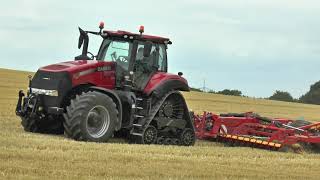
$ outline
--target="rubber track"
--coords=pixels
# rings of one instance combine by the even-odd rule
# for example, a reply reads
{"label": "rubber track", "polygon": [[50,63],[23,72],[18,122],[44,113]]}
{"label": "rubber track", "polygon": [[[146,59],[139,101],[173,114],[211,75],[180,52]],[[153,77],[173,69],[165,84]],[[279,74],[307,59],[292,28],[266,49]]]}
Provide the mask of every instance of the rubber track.
{"label": "rubber track", "polygon": [[[157,113],[162,105],[169,96],[173,94],[178,94],[182,96],[180,92],[176,91],[170,91],[164,95],[161,99],[157,101],[158,102],[154,104],[156,105],[153,105],[151,110],[149,114],[150,115],[144,118],[145,122],[143,126],[143,131],[142,131],[143,133],[141,134],[144,134],[144,132],[154,118]],[[137,143],[139,143],[139,138],[140,140],[141,136],[134,135],[130,135],[136,137],[136,139],[135,137]]]}

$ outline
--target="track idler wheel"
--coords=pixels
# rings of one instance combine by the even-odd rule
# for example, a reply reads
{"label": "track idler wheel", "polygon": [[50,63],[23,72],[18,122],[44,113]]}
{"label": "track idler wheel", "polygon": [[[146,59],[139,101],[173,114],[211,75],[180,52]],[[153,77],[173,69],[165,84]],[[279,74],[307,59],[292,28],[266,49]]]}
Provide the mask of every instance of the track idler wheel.
{"label": "track idler wheel", "polygon": [[144,144],[154,144],[156,143],[158,138],[157,137],[158,132],[156,128],[154,126],[150,125],[151,126],[148,126],[146,130],[144,132],[143,136],[141,138],[139,143]]}
{"label": "track idler wheel", "polygon": [[157,140],[156,144],[161,145],[180,145],[180,140],[176,138],[172,138],[166,137],[168,138],[161,136],[163,137],[158,137]]}
{"label": "track idler wheel", "polygon": [[164,142],[165,138],[163,137],[158,137],[157,142],[157,144],[161,145],[165,143]]}
{"label": "track idler wheel", "polygon": [[171,145],[172,143],[172,139],[170,138],[166,138],[164,141],[164,145]]}
{"label": "track idler wheel", "polygon": [[180,143],[179,139],[174,139],[176,138],[172,139],[172,145],[179,145]]}
{"label": "track idler wheel", "polygon": [[193,130],[189,128],[187,128],[181,133],[180,137],[180,141],[181,145],[186,146],[190,146],[195,144],[196,139],[195,134]]}

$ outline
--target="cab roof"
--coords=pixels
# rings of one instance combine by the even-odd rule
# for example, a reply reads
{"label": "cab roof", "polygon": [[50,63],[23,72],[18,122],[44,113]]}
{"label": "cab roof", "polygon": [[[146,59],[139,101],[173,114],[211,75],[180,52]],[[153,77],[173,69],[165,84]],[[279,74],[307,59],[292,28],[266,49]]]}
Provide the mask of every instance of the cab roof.
{"label": "cab roof", "polygon": [[126,31],[119,30],[117,31],[104,30],[103,32],[103,36],[106,37],[116,37],[123,38],[134,39],[138,40],[149,41],[157,43],[169,44],[173,44],[172,43],[168,38],[157,36],[141,34],[133,33]]}

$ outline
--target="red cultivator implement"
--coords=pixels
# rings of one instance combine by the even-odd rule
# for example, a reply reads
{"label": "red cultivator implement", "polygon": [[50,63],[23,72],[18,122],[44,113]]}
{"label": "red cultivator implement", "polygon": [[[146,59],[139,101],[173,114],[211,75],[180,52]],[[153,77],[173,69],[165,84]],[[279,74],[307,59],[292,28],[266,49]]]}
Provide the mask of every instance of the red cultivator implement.
{"label": "red cultivator implement", "polygon": [[296,152],[299,152],[305,148],[315,150],[319,150],[320,144],[320,123],[312,123],[302,120],[295,120],[275,118],[276,119],[267,118],[251,112],[239,114],[234,113],[217,115],[217,114],[204,112],[203,115],[194,115],[194,121],[197,139],[217,139],[215,140],[238,146],[248,146],[274,150],[285,150],[292,149]]}

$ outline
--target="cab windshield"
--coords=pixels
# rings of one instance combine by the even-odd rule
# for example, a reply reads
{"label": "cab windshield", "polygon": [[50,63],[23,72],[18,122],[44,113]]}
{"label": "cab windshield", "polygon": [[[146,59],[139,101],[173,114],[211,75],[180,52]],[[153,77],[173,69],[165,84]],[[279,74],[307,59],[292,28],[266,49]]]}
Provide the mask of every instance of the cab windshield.
{"label": "cab windshield", "polygon": [[117,62],[117,64],[121,66],[123,69],[128,70],[130,57],[131,55],[132,44],[131,42],[116,40],[105,39],[102,44],[100,48],[99,53],[97,58],[98,60],[107,61],[111,62],[109,61]]}

